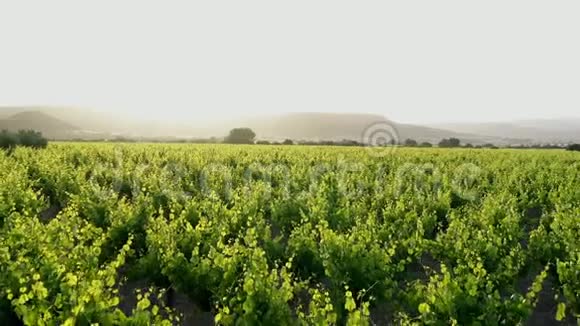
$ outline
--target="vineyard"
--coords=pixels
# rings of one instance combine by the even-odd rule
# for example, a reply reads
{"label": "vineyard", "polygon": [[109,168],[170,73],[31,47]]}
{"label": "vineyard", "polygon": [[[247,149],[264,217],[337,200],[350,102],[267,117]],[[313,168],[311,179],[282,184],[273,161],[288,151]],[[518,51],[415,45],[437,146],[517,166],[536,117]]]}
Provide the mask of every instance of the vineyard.
{"label": "vineyard", "polygon": [[0,153],[0,325],[381,325],[525,325],[576,324],[580,316],[580,154],[557,150],[397,149],[385,155],[375,155],[364,148],[283,146],[152,144],[91,144],[57,143],[40,150],[20,148]]}

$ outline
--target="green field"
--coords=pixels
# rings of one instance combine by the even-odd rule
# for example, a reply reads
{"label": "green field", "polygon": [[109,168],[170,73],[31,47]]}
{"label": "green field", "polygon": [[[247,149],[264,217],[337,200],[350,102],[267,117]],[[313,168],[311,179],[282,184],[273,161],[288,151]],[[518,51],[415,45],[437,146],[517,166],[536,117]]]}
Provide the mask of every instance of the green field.
{"label": "green field", "polygon": [[381,156],[364,148],[153,144],[56,144],[44,150],[18,149],[10,153],[0,152],[0,324],[38,325],[146,325],[153,324],[296,325],[410,325],[499,325],[575,323],[580,313],[580,154],[556,150],[395,149]]}

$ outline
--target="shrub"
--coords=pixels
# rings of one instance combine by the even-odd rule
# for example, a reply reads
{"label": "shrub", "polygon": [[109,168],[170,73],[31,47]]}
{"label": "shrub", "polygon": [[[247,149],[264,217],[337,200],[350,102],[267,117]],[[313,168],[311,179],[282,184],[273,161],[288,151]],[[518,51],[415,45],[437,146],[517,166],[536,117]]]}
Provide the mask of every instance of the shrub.
{"label": "shrub", "polygon": [[226,143],[237,144],[253,144],[255,139],[256,135],[250,128],[235,128],[230,131],[229,135],[225,138],[224,142]]}
{"label": "shrub", "polygon": [[447,139],[443,139],[438,143],[439,147],[459,147],[460,145],[460,140],[456,138],[451,138]]}
{"label": "shrub", "polygon": [[26,147],[39,148],[45,148],[48,144],[48,140],[43,137],[42,133],[37,131],[31,130],[19,130],[17,136],[19,139],[19,144]]}
{"label": "shrub", "polygon": [[19,143],[17,138],[16,135],[5,130],[0,131],[0,148],[5,149],[10,149],[14,147]]}
{"label": "shrub", "polygon": [[404,143],[405,146],[410,147],[414,147],[418,145],[417,141],[416,141],[412,139],[406,139]]}
{"label": "shrub", "polygon": [[580,144],[572,144],[567,147],[568,152],[569,151],[580,151]]}

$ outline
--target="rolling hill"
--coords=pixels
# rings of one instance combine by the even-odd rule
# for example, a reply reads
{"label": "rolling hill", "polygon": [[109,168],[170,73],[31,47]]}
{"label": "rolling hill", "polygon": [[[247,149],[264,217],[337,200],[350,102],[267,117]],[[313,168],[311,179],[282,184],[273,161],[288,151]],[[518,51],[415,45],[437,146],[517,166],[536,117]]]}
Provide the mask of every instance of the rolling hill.
{"label": "rolling hill", "polygon": [[352,113],[348,114],[330,113],[295,113],[234,120],[225,118],[221,121],[210,123],[197,123],[193,121],[177,121],[170,123],[147,122],[129,118],[120,114],[99,112],[77,108],[59,107],[0,107],[0,129],[16,130],[21,129],[36,129],[53,139],[100,139],[118,136],[152,138],[196,138],[223,137],[234,127],[249,127],[255,131],[258,139],[275,140],[291,139],[308,141],[345,139],[363,141],[363,135],[368,128],[377,123],[388,123],[396,128],[400,142],[410,138],[422,142],[436,143],[444,138],[457,137],[464,143],[480,144],[493,143],[498,145],[580,141],[580,119],[556,120],[533,120],[508,123],[452,123],[427,126],[391,122],[381,115]]}
{"label": "rolling hill", "polygon": [[21,112],[0,119],[0,130],[17,131],[23,129],[31,129],[42,132],[47,137],[55,139],[64,139],[73,137],[79,130],[77,127],[67,122],[63,121],[43,112],[33,111],[27,111]]}
{"label": "rolling hill", "polygon": [[386,123],[394,127],[397,132],[399,141],[403,141],[408,138],[414,139],[420,142],[427,142],[436,143],[445,138],[455,137],[467,142],[478,144],[489,142],[501,144],[509,143],[509,140],[498,137],[485,137],[468,133],[462,133],[441,129],[409,124],[402,124],[393,122],[380,115],[367,114],[309,113],[295,113],[274,117],[266,118],[259,120],[247,120],[244,125],[251,128],[262,138],[279,140],[286,138],[301,140],[340,140],[347,139],[351,140],[364,141],[363,137],[368,128],[378,124]]}
{"label": "rolling hill", "polygon": [[580,119],[576,118],[571,118],[567,119],[554,119],[532,120],[525,120],[509,122],[494,122],[472,123],[446,123],[433,125],[437,128],[442,128],[457,132],[467,132],[494,137],[500,137],[498,136],[524,139],[528,139],[532,142],[553,143],[557,143],[580,142]]}

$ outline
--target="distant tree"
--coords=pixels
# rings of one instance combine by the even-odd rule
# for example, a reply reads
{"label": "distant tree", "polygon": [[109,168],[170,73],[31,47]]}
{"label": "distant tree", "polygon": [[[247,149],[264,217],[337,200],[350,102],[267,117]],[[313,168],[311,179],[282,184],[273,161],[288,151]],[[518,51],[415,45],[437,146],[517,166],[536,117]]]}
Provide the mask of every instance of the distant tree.
{"label": "distant tree", "polygon": [[412,139],[407,139],[404,141],[404,145],[408,147],[414,147],[418,145],[417,141],[416,141]]}
{"label": "distant tree", "polygon": [[14,134],[9,132],[3,129],[1,133],[0,131],[0,148],[7,149],[9,149],[17,146],[18,144],[18,138]]}
{"label": "distant tree", "polygon": [[37,148],[45,148],[48,144],[48,140],[42,136],[42,133],[37,131],[31,130],[19,130],[18,135],[20,145],[28,147]]}
{"label": "distant tree", "polygon": [[473,148],[473,145],[470,143],[468,143],[463,146],[466,148]]}
{"label": "distant tree", "polygon": [[460,140],[452,137],[452,138],[447,139],[443,139],[438,143],[439,147],[459,147],[460,145]]}
{"label": "distant tree", "polygon": [[419,144],[419,147],[432,147],[433,145],[431,143],[427,142],[421,142],[423,143]]}
{"label": "distant tree", "polygon": [[485,148],[489,148],[493,149],[497,148],[494,144],[490,143],[485,143],[487,144],[484,144],[480,147]]}
{"label": "distant tree", "polygon": [[268,141],[264,140],[260,140],[256,142],[256,144],[261,145],[268,145],[272,144]]}
{"label": "distant tree", "polygon": [[580,144],[572,144],[566,147],[568,148],[565,148],[569,151],[580,151]]}
{"label": "distant tree", "polygon": [[[366,145],[364,143],[355,140],[347,139],[344,139],[340,140],[301,140],[294,143],[297,144],[308,146],[335,146],[356,147],[362,147]],[[386,146],[388,145],[383,145]]]}
{"label": "distant tree", "polygon": [[285,139],[282,143],[284,145],[292,145],[294,144],[293,140],[289,139]]}
{"label": "distant tree", "polygon": [[19,142],[18,139],[15,134],[9,132],[3,129],[0,133],[0,148],[5,149],[10,149],[17,146]]}
{"label": "distant tree", "polygon": [[230,131],[229,135],[225,138],[224,142],[226,143],[237,144],[253,144],[255,139],[256,135],[252,129],[248,128],[235,128]]}
{"label": "distant tree", "polygon": [[48,144],[48,140],[42,136],[42,133],[32,130],[21,130],[16,133],[11,132],[4,130],[0,132],[0,148],[7,149],[11,149],[17,146],[21,146],[35,148],[45,148]]}
{"label": "distant tree", "polygon": [[364,146],[364,144],[358,141],[354,140],[346,139],[344,139],[337,144],[337,145],[344,146]]}

